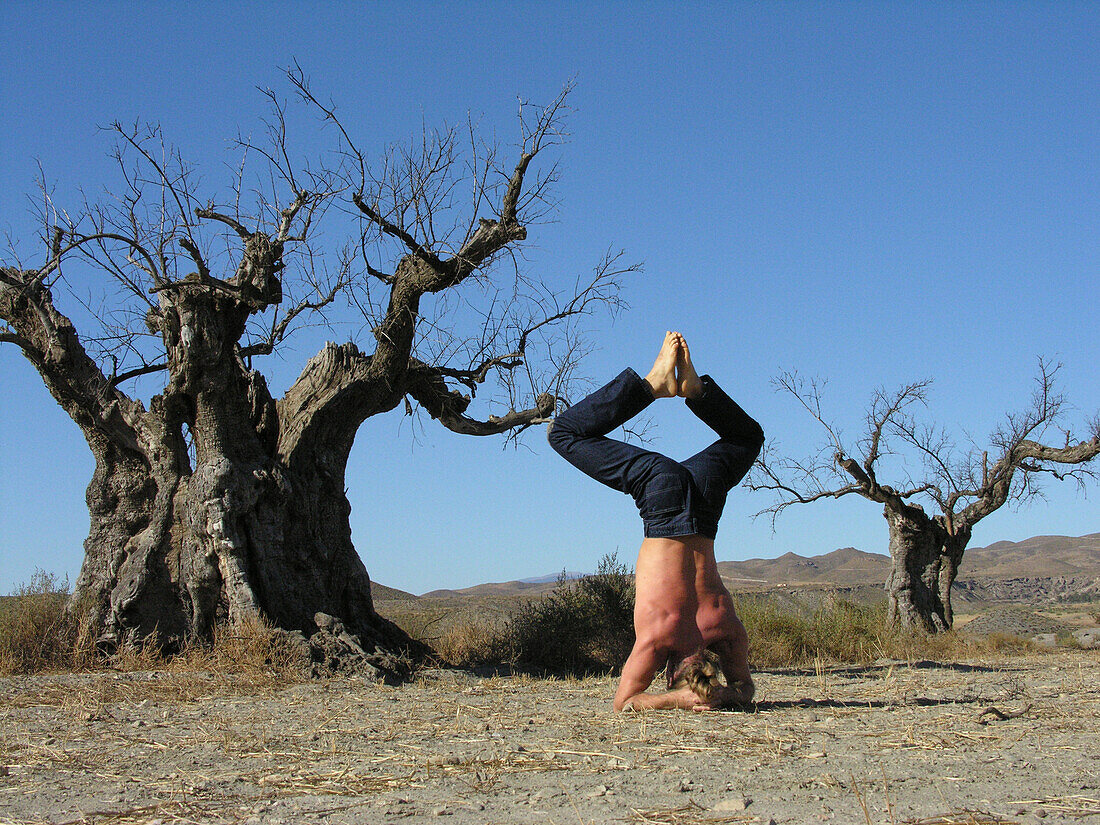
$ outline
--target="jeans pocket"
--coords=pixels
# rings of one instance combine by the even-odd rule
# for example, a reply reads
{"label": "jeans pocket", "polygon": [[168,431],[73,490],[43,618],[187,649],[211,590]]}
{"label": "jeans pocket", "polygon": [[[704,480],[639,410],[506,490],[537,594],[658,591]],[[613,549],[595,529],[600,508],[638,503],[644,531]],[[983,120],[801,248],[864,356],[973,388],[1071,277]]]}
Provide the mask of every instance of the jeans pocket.
{"label": "jeans pocket", "polygon": [[678,480],[661,479],[653,482],[645,489],[643,502],[640,508],[641,515],[645,518],[662,516],[682,511],[686,508],[686,495],[683,483]]}

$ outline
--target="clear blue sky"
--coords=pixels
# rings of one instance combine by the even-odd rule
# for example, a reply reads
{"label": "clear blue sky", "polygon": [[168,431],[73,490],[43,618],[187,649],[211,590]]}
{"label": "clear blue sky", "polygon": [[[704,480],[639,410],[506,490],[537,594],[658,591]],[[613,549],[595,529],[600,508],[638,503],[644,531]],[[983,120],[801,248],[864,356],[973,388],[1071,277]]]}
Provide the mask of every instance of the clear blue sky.
{"label": "clear blue sky", "polygon": [[[817,438],[807,418],[768,383],[782,368],[830,378],[829,411],[854,435],[872,389],[933,376],[932,410],[939,421],[981,440],[1006,412],[1026,404],[1037,355],[1061,361],[1075,429],[1100,407],[1096,301],[1100,262],[1100,7],[1090,3],[261,3],[6,3],[0,7],[0,227],[27,252],[34,229],[27,201],[40,161],[61,203],[118,184],[108,159],[111,139],[96,128],[116,119],[157,121],[212,184],[223,179],[230,138],[258,129],[266,105],[256,86],[290,93],[279,69],[297,58],[319,89],[334,99],[363,146],[376,151],[429,125],[464,122],[469,112],[504,140],[513,134],[516,97],[548,102],[570,77],[577,81],[555,222],[532,228],[527,254],[535,271],[560,284],[589,269],[610,245],[646,266],[626,287],[630,308],[613,325],[602,320],[586,374],[599,381],[627,366],[647,369],[665,328],[683,330],[698,361],[761,421],[770,439],[796,450]],[[347,475],[355,543],[375,580],[414,592],[593,567],[606,551],[632,561],[642,530],[629,500],[581,477],[551,452],[538,431],[517,450],[412,423],[398,412],[369,420],[360,431]],[[13,346],[0,351],[0,593],[43,568],[76,577],[87,527],[84,493],[93,464],[81,437]],[[770,500],[742,490],[731,495],[716,547],[719,559],[827,552],[845,545],[885,553],[886,526],[878,506],[856,499],[789,510],[776,526],[749,517]],[[1043,534],[1079,535],[1100,530],[1100,491],[1051,484],[1046,498],[1019,512],[1006,507],[978,525],[973,545]],[[708,435],[679,405],[655,406],[656,446],[677,457],[695,452]],[[313,353],[313,346],[292,350],[274,368],[279,392]]]}

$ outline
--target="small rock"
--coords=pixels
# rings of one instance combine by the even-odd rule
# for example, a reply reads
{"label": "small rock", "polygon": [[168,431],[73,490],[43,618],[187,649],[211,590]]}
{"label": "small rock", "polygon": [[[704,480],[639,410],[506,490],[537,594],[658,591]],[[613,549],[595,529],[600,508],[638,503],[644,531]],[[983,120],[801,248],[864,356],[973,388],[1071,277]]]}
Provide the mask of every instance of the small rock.
{"label": "small rock", "polygon": [[745,811],[752,801],[749,797],[735,796],[719,801],[714,807],[714,811]]}
{"label": "small rock", "polygon": [[1090,649],[1100,647],[1100,627],[1093,627],[1089,628],[1085,628],[1073,631],[1072,636],[1082,648]]}
{"label": "small rock", "polygon": [[599,785],[594,790],[587,794],[587,798],[595,798],[605,796],[607,795],[609,788],[605,785]]}

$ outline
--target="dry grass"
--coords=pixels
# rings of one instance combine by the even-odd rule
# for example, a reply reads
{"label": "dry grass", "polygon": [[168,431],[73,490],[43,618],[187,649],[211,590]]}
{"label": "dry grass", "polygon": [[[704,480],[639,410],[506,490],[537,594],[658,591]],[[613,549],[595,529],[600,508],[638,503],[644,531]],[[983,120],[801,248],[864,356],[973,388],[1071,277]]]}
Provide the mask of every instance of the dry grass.
{"label": "dry grass", "polygon": [[631,808],[631,822],[643,825],[715,825],[719,823],[754,823],[762,820],[754,814],[729,814],[713,812],[692,801],[687,804],[673,809],[641,810]]}
{"label": "dry grass", "polygon": [[[612,555],[604,559],[597,575],[574,581],[564,581],[549,595],[522,604],[512,615],[463,610],[461,619],[441,624],[442,614],[430,613],[419,623],[402,622],[414,637],[431,644],[444,664],[461,667],[522,666],[535,671],[579,675],[615,672],[621,666],[633,642],[633,580]],[[0,675],[94,669],[234,672],[263,679],[275,674],[290,678],[305,665],[291,647],[258,618],[230,628],[219,628],[213,643],[189,643],[183,651],[168,655],[155,635],[104,657],[79,644],[82,632],[72,610],[66,610],[69,583],[40,570],[13,595],[0,601]],[[840,663],[867,663],[882,659],[964,659],[996,654],[1035,653],[1036,646],[1015,636],[994,633],[983,637],[950,633],[931,636],[893,632],[887,625],[884,604],[865,606],[834,598],[825,600],[813,610],[793,611],[764,596],[740,596],[736,607],[749,632],[754,669]]]}
{"label": "dry grass", "polygon": [[73,668],[76,664],[74,653],[78,629],[75,621],[66,610],[69,594],[69,583],[67,579],[59,580],[56,575],[37,569],[28,583],[21,584],[12,595],[0,601],[0,675],[7,675]]}
{"label": "dry grass", "polygon": [[69,583],[38,569],[29,583],[20,585],[14,594],[0,601],[0,676],[37,673],[109,670],[127,672],[156,670],[166,673],[230,673],[259,682],[277,680],[284,683],[302,678],[309,665],[300,652],[261,617],[251,617],[235,625],[217,627],[212,643],[190,642],[178,653],[168,654],[155,633],[138,643],[124,645],[110,655],[97,654],[79,642],[83,634],[76,610],[69,609]]}
{"label": "dry grass", "polygon": [[926,818],[903,820],[904,825],[1016,825],[1017,821],[1003,818],[996,815],[980,811],[963,810],[955,812],[942,814]]}
{"label": "dry grass", "polygon": [[[837,821],[924,825],[1000,825],[1017,804],[1070,816],[1095,815],[1100,801],[1079,795],[1046,767],[1058,759],[1065,774],[1088,764],[1069,759],[1095,730],[1097,660],[1079,652],[1062,652],[1056,668],[1020,659],[960,666],[884,665],[869,667],[813,668],[770,674],[761,682],[762,702],[756,712],[731,714],[614,714],[608,706],[613,687],[609,679],[551,681],[523,677],[481,678],[432,670],[400,688],[349,679],[317,681],[246,694],[236,678],[220,674],[86,674],[17,680],[36,693],[15,706],[31,710],[17,715],[7,700],[21,684],[0,685],[0,702],[19,733],[0,743],[0,762],[25,789],[38,782],[43,795],[60,782],[95,800],[98,787],[140,776],[141,792],[124,798],[103,794],[84,822],[231,821],[276,814],[260,809],[280,800],[280,818],[296,822],[295,813],[353,811],[329,821],[382,821],[387,817],[428,818],[438,809],[459,814],[466,801],[485,804],[481,821],[510,821],[506,809],[539,790],[550,821],[597,822],[614,819],[666,825],[768,821],[767,795],[777,788],[800,799],[808,821],[823,799],[839,813]],[[1024,759],[1036,766],[1034,798],[1014,797],[998,774],[1006,765],[989,757]],[[750,781],[761,790],[747,811],[720,811],[707,791],[730,781],[744,795]],[[1035,701],[1029,714],[980,727],[977,719],[989,703],[1008,711]],[[167,691],[152,697],[147,686],[171,684],[191,701],[170,705]],[[67,703],[45,702],[54,686],[69,693]],[[679,778],[695,777],[697,787],[686,796]],[[646,777],[641,787],[619,781],[626,774]],[[920,795],[935,781],[942,790],[934,799]],[[914,772],[936,780],[912,782]]]}
{"label": "dry grass", "polygon": [[431,642],[438,655],[444,663],[465,667],[490,666],[500,664],[504,657],[503,642],[507,631],[506,623],[499,620],[476,618],[453,626],[446,630],[441,637]]}

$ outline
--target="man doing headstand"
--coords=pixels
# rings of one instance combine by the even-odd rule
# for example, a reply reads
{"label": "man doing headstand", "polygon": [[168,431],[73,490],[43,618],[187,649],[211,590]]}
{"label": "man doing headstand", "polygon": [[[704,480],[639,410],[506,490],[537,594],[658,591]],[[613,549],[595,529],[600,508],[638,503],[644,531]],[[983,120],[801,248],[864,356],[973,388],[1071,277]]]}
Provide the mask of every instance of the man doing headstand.
{"label": "man doing headstand", "polygon": [[[614,701],[614,709],[721,707],[751,701],[754,688],[748,665],[748,637],[717,571],[713,542],[728,491],[744,477],[764,444],[763,430],[706,375],[700,377],[693,366],[686,341],[678,332],[668,332],[651,372],[643,379],[630,368],[555,418],[548,437],[553,449],[587,475],[634,498],[644,523],[644,536],[636,567],[635,644],[625,664]],[[681,463],[658,453],[606,437],[608,433],[635,416],[657,398],[685,397],[687,407],[720,436],[717,442]],[[699,661],[707,649],[716,655],[726,682],[705,699],[688,686],[679,686],[679,675]],[[653,694],[645,692],[660,669],[667,668],[669,691]]]}

